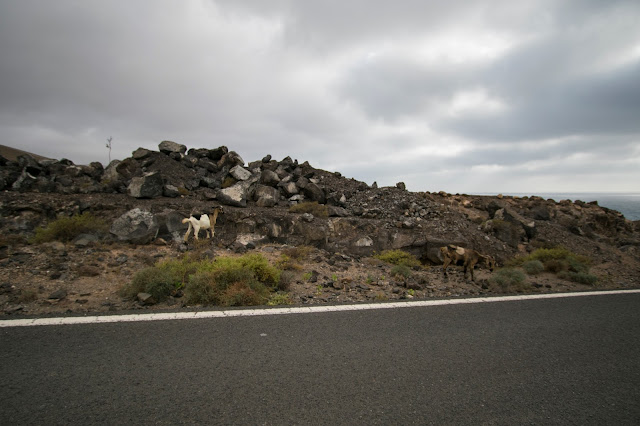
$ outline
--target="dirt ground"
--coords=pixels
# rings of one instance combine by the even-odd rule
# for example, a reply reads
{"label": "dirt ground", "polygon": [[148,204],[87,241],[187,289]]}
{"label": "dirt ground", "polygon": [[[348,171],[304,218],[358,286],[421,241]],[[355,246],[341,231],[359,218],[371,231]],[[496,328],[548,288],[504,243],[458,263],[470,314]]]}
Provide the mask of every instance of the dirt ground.
{"label": "dirt ground", "polygon": [[[121,297],[117,292],[131,280],[135,273],[164,259],[172,259],[182,254],[176,245],[156,245],[134,246],[127,244],[96,244],[83,247],[56,242],[35,246],[29,245],[15,246],[0,259],[0,314],[7,317],[118,312],[135,310],[152,311],[182,308],[202,310],[206,307],[186,305],[181,297],[170,297],[167,302],[148,306],[136,301]],[[399,300],[489,295],[504,294],[505,290],[490,282],[491,272],[481,269],[475,269],[475,282],[463,277],[461,267],[450,268],[448,278],[443,278],[441,265],[415,267],[407,279],[391,276],[392,265],[371,257],[358,259],[340,254],[331,254],[317,248],[308,248],[306,258],[295,261],[295,267],[286,272],[289,285],[289,302],[294,305],[313,305],[331,303],[381,302]],[[637,284],[630,275],[627,280],[616,273],[622,265],[614,264],[601,264],[592,268],[592,272],[601,277],[596,287],[564,281],[550,274],[529,276],[523,285],[514,289],[508,289],[505,293],[544,293],[632,287]],[[278,245],[263,245],[250,252],[262,255],[275,265],[289,247]],[[220,256],[240,256],[234,252],[209,244],[201,249],[211,259]]]}

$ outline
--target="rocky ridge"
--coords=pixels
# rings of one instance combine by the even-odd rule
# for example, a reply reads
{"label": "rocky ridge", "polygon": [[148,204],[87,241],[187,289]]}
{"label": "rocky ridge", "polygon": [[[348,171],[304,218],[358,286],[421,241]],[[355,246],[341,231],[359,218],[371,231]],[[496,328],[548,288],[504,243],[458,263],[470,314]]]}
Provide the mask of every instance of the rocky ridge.
{"label": "rocky ridge", "polygon": [[[494,256],[500,264],[539,247],[561,245],[592,259],[603,289],[637,287],[640,283],[639,226],[615,211],[591,203],[547,200],[537,197],[495,197],[407,191],[401,182],[392,188],[370,185],[287,158],[277,162],[268,155],[247,165],[239,154],[223,146],[215,149],[188,149],[183,145],[164,140],[155,151],[139,148],[129,158],[103,166],[99,163],[79,166],[68,160],[38,160],[25,154],[12,161],[0,156],[0,230],[0,261],[2,267],[0,298],[6,312],[33,313],[64,308],[72,311],[139,308],[118,299],[112,287],[123,284],[138,268],[194,248],[181,240],[187,227],[180,222],[191,213],[208,213],[217,205],[225,205],[225,213],[219,217],[214,240],[210,245],[211,256],[256,250],[276,260],[283,247],[312,246],[315,251],[306,267],[317,281],[299,278],[292,289],[295,303],[394,299],[409,296],[420,297],[492,293],[484,275],[476,285],[457,276],[444,282],[436,268],[422,270],[409,282],[393,282],[384,266],[371,259],[372,254],[398,248],[416,255],[427,265],[439,264],[438,248],[445,244],[458,244]],[[36,230],[61,215],[70,216],[87,211],[109,223],[109,231],[96,235],[86,235],[68,244],[52,243],[37,247],[26,243]],[[541,291],[582,288],[550,280],[533,286]],[[107,290],[86,289],[90,280],[102,282],[107,278],[114,283]],[[321,208],[298,214],[290,207],[310,201]],[[28,290],[19,280],[34,280],[40,283]],[[94,300],[97,293],[108,294],[109,302]]]}

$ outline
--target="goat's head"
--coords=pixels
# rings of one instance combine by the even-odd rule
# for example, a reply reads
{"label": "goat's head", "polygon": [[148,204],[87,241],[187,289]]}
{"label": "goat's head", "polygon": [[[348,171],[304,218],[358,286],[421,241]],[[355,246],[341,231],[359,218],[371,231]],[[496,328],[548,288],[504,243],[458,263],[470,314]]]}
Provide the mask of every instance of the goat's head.
{"label": "goat's head", "polygon": [[219,214],[223,214],[224,212],[223,207],[221,206],[218,206],[214,207],[214,212],[217,211],[218,211]]}
{"label": "goat's head", "polygon": [[483,257],[486,265],[492,273],[496,266],[496,262],[495,260],[492,256],[488,255],[487,255]]}

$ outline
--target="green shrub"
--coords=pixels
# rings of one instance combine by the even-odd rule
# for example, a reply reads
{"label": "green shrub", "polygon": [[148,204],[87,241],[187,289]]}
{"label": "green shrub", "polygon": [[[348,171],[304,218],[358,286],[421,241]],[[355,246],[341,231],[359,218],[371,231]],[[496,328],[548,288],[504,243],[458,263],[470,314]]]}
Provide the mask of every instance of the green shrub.
{"label": "green shrub", "polygon": [[280,275],[280,279],[276,287],[277,292],[278,291],[285,292],[290,290],[291,284],[294,279],[294,275],[292,272],[286,271],[282,271]]}
{"label": "green shrub", "polygon": [[542,262],[538,260],[531,260],[526,262],[521,266],[528,275],[537,275],[543,272],[545,268]]}
{"label": "green shrub", "polygon": [[72,240],[81,234],[86,233],[102,233],[107,231],[107,223],[102,219],[94,216],[90,213],[86,212],[82,214],[69,217],[61,217],[49,223],[47,226],[38,228],[31,242],[37,244],[53,241],[58,241],[67,242]]}
{"label": "green shrub", "polygon": [[396,265],[391,269],[390,273],[392,276],[399,277],[406,279],[410,277],[411,275],[411,269],[407,266],[403,264],[401,265]]}
{"label": "green shrub", "polygon": [[272,294],[267,303],[267,305],[271,306],[288,305],[292,304],[289,294],[280,292]]}
{"label": "green shrub", "polygon": [[378,259],[390,264],[397,265],[403,265],[409,267],[420,266],[420,261],[413,255],[404,251],[400,250],[386,250],[379,254],[374,255],[374,258]]}
{"label": "green shrub", "polygon": [[553,259],[551,259],[544,263],[544,267],[545,271],[552,273],[557,274],[567,269],[568,269],[568,265],[564,262],[559,260]]}
{"label": "green shrub", "polygon": [[309,246],[299,246],[295,247],[287,247],[282,250],[282,254],[287,256],[293,259],[300,260],[304,260],[308,258],[314,249],[313,247]]}
{"label": "green shrub", "polygon": [[491,277],[491,281],[498,286],[504,290],[508,290],[514,287],[519,288],[526,278],[523,272],[518,269],[512,268],[504,268],[499,270]]}
{"label": "green shrub", "polygon": [[213,271],[202,271],[191,276],[188,285],[185,289],[185,302],[192,304],[215,305],[220,304],[220,294],[219,290],[216,286],[216,282]]}
{"label": "green shrub", "polygon": [[590,261],[587,257],[576,254],[563,247],[555,247],[553,248],[540,248],[536,250],[528,256],[515,259],[508,263],[511,266],[521,266],[529,273],[529,269],[534,262],[541,262],[545,271],[556,274],[559,278],[581,283],[592,285],[598,280],[596,276],[589,274]]}
{"label": "green shrub", "polygon": [[571,256],[576,256],[567,249],[563,247],[556,247],[549,249],[541,248],[534,251],[528,258],[532,260],[538,260],[544,263],[551,260],[564,260]]}
{"label": "green shrub", "polygon": [[290,207],[288,212],[295,213],[309,213],[316,217],[324,218],[328,217],[328,210],[326,205],[319,204],[316,200],[313,202],[308,202],[296,204]]}
{"label": "green shrub", "polygon": [[223,181],[221,185],[221,188],[224,189],[228,188],[232,186],[238,182],[232,177],[231,176],[227,176]]}
{"label": "green shrub", "polygon": [[25,290],[20,290],[17,300],[18,303],[28,303],[36,301],[38,298],[37,292],[34,290]]}
{"label": "green shrub", "polygon": [[166,260],[157,263],[155,269],[157,269],[159,273],[167,274],[171,278],[175,288],[181,288],[185,286],[189,280],[189,277],[198,270],[206,270],[209,262],[200,260],[201,261],[196,260],[192,255],[187,255],[179,259]]}
{"label": "green shrub", "polygon": [[598,278],[594,275],[590,274],[587,272],[563,271],[558,275],[559,278],[587,285],[596,285]]}
{"label": "green shrub", "polygon": [[276,285],[280,278],[280,271],[269,264],[268,260],[261,255],[257,254],[249,254],[251,255],[246,255],[238,259],[243,268],[246,268],[253,271],[260,282],[272,286]]}
{"label": "green shrub", "polygon": [[212,261],[208,259],[198,259],[196,255],[188,254],[178,259],[164,261],[136,273],[131,281],[120,290],[124,297],[135,298],[139,292],[151,293],[158,302],[183,287],[186,303],[234,306],[242,304],[254,305],[267,303],[271,291],[288,289],[291,279],[281,283],[281,271],[270,265],[266,258],[257,254],[247,255],[240,257],[219,257]]}
{"label": "green shrub", "polygon": [[[250,270],[238,268],[225,268],[214,271],[205,271],[199,272],[193,275],[185,289],[185,298],[187,303],[234,306],[240,305],[245,302],[252,305],[261,304],[256,301],[258,293],[253,288],[259,288],[259,293],[269,293],[265,286],[257,281],[254,273]],[[265,303],[266,299],[260,301]]]}
{"label": "green shrub", "polygon": [[174,277],[169,272],[156,267],[149,267],[137,272],[130,283],[122,288],[120,292],[122,296],[130,298],[135,298],[138,293],[148,293],[152,295],[156,301],[161,302],[167,299],[176,289]]}
{"label": "green shrub", "polygon": [[236,282],[225,290],[222,294],[220,300],[222,305],[227,306],[249,306],[265,304],[268,301],[269,291],[263,284],[254,282],[250,283],[244,282]]}
{"label": "green shrub", "polygon": [[276,267],[284,271],[298,271],[302,269],[302,266],[293,259],[285,254],[281,254],[280,258],[276,262]]}
{"label": "green shrub", "polygon": [[229,257],[216,258],[213,262],[207,262],[207,266],[198,268],[195,274],[191,275],[185,289],[185,297],[188,303],[207,304],[219,304],[229,306],[262,304],[267,302],[270,290],[278,289],[281,272],[270,264],[262,255],[252,254],[237,258]]}

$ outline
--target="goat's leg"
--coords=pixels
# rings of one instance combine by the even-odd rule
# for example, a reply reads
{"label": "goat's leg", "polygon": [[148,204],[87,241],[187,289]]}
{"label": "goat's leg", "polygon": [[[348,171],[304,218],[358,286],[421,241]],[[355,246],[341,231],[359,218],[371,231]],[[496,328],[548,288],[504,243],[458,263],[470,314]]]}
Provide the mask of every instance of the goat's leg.
{"label": "goat's leg", "polygon": [[196,240],[198,240],[198,235],[200,230],[200,226],[198,225],[194,225],[194,235]]}
{"label": "goat's leg", "polygon": [[184,237],[184,241],[187,242],[188,240],[188,238],[192,230],[192,226],[191,222],[189,222],[188,229]]}
{"label": "goat's leg", "polygon": [[446,277],[447,277],[447,268],[451,261],[450,259],[445,259],[443,266],[443,276]]}
{"label": "goat's leg", "polygon": [[472,281],[475,281],[474,276],[474,272],[475,262],[469,262],[468,265],[466,261],[465,264],[465,278],[466,276],[467,269],[469,269]]}

